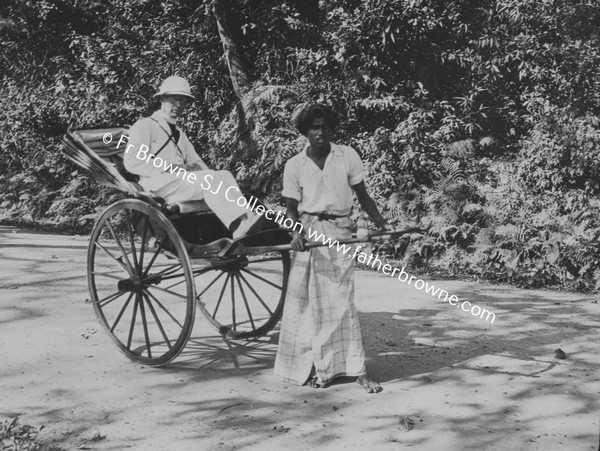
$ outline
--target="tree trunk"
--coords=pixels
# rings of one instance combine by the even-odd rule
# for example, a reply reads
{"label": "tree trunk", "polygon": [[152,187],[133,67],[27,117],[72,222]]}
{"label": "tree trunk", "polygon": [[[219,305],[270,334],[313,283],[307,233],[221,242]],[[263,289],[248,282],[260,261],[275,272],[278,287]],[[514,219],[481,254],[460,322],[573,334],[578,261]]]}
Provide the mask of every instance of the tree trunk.
{"label": "tree trunk", "polygon": [[237,37],[240,35],[239,28],[235,22],[232,13],[233,9],[229,0],[214,0],[212,3],[212,12],[217,24],[218,30],[228,67],[234,91],[240,101],[237,105],[238,115],[238,136],[244,145],[251,148],[255,148],[256,144],[251,133],[254,125],[251,113],[244,108],[243,98],[251,88],[251,82],[248,73],[247,65]]}

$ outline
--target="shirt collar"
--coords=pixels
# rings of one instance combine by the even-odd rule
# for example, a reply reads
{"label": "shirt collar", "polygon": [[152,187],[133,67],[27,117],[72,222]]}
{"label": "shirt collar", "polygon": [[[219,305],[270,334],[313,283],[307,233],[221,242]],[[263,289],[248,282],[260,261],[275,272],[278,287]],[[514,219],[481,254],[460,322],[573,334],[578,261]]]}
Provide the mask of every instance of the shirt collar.
{"label": "shirt collar", "polygon": [[[151,116],[151,117],[159,122],[163,127],[164,128],[168,130],[170,128],[169,123],[166,119],[165,115],[164,114],[161,110],[156,110]],[[181,129],[178,124],[175,124],[177,129],[181,132]]]}
{"label": "shirt collar", "polygon": [[[334,143],[330,142],[330,155],[337,156],[342,156],[343,154],[341,150],[340,146]],[[306,159],[310,160],[310,158],[307,153],[309,146],[310,148],[310,143],[306,143],[301,153],[304,159]]]}

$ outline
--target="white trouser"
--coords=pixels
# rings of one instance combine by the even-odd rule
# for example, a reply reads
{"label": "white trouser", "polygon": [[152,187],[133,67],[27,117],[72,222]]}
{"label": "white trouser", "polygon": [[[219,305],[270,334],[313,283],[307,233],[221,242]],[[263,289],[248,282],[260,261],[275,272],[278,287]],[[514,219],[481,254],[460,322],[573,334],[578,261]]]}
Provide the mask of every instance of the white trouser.
{"label": "white trouser", "polygon": [[[168,173],[164,173],[157,177],[148,178],[142,177],[140,183],[144,188],[154,194],[163,198],[167,203],[173,203],[204,199],[208,206],[227,227],[235,220],[249,211],[239,205],[234,201],[242,194],[232,173],[226,171],[202,170],[188,172],[188,174],[196,174],[196,182],[189,183],[189,175],[185,179],[176,177]],[[226,193],[229,186],[237,189],[231,189],[226,198]]]}

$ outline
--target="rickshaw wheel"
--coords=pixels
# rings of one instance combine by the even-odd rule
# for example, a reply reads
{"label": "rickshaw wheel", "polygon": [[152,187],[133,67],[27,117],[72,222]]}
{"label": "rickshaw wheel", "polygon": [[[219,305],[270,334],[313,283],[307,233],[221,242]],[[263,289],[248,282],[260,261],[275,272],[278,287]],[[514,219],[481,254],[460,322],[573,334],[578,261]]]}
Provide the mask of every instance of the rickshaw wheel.
{"label": "rickshaw wheel", "polygon": [[276,251],[259,255],[236,256],[220,261],[216,261],[206,267],[193,267],[196,280],[198,306],[210,324],[223,335],[235,339],[249,339],[263,336],[272,330],[280,319],[282,314],[290,267],[289,251]]}
{"label": "rickshaw wheel", "polygon": [[92,302],[98,320],[119,350],[132,360],[151,366],[162,366],[176,358],[185,346],[191,333],[195,317],[195,289],[191,263],[183,241],[167,217],[151,205],[136,199],[119,200],[109,206],[101,215],[94,226],[89,243],[87,264],[88,284]]}

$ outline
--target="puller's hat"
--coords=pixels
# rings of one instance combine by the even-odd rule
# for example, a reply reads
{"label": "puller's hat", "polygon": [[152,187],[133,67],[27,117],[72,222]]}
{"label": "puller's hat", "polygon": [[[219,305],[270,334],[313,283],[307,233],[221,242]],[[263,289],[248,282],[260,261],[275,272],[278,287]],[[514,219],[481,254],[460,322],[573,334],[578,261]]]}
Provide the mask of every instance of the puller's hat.
{"label": "puller's hat", "polygon": [[163,81],[159,89],[159,92],[154,95],[154,97],[159,97],[163,95],[180,95],[185,96],[195,101],[195,97],[191,93],[191,89],[188,81],[181,77],[177,76],[170,76]]}

